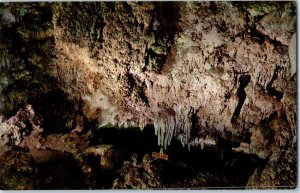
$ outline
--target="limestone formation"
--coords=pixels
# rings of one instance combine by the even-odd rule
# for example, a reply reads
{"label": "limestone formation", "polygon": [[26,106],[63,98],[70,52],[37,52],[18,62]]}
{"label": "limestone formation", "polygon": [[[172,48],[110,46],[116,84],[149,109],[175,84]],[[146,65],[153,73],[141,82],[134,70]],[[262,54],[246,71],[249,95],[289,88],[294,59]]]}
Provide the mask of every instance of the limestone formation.
{"label": "limestone formation", "polygon": [[[105,152],[99,153],[99,148],[94,149],[95,153],[86,153],[102,144],[100,139],[92,145],[89,141],[99,128],[116,128],[124,131],[138,127],[143,130],[149,126],[154,127],[153,132],[156,136],[157,147],[166,150],[179,141],[183,147],[192,151],[198,148],[204,151],[230,152],[254,155],[259,159],[267,160],[266,165],[257,168],[245,186],[252,188],[266,187],[271,188],[296,186],[296,147],[297,142],[296,81],[296,3],[292,1],[286,2],[131,2],[111,2],[3,3],[0,7],[0,115],[0,145],[20,146],[32,150],[48,148],[72,154],[87,176],[89,186],[93,188],[98,187],[92,169],[102,171],[100,166],[89,166],[88,156],[98,156],[102,163],[113,163],[114,156],[104,156]],[[153,180],[140,181],[133,185],[120,185],[120,181],[115,181],[114,188],[155,188],[160,182]],[[128,162],[124,163],[123,172],[132,165]],[[67,141],[67,146],[62,143],[63,139]],[[107,152],[119,152],[111,149]],[[108,165],[110,169],[118,167]]]}

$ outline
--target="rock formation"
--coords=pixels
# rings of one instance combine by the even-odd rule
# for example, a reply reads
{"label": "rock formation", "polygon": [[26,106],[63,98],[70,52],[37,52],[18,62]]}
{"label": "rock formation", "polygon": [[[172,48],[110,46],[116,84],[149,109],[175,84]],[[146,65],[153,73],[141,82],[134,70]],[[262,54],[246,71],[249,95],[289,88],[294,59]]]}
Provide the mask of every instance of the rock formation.
{"label": "rock formation", "polygon": [[[29,154],[35,158],[35,151],[48,150],[37,155],[59,155],[50,151],[67,152],[74,156],[86,176],[85,188],[99,188],[92,170],[104,172],[104,165],[111,170],[117,170],[116,157],[127,157],[117,150],[105,149],[99,154],[97,149],[86,151],[93,145],[90,141],[96,131],[103,128],[115,128],[122,130],[138,127],[142,130],[147,126],[153,126],[157,145],[166,151],[178,140],[184,148],[190,149],[199,146],[202,150],[209,146],[211,151],[224,151],[255,155],[259,159],[266,160],[264,164],[258,166],[244,186],[248,188],[276,188],[281,187],[292,188],[296,186],[296,147],[297,141],[296,124],[296,2],[125,2],[41,3],[3,3],[0,8],[0,111],[2,119],[0,126],[1,147],[16,146],[29,150]],[[154,188],[160,184],[156,178],[153,183],[143,180],[136,185],[126,186],[117,179],[113,185],[117,188]],[[101,158],[97,167],[92,166],[86,159],[90,154]],[[119,172],[122,177],[127,167],[137,170],[127,159]],[[195,183],[199,186],[205,187],[206,183]],[[4,189],[12,187],[0,184]],[[27,189],[36,188],[28,185]]]}

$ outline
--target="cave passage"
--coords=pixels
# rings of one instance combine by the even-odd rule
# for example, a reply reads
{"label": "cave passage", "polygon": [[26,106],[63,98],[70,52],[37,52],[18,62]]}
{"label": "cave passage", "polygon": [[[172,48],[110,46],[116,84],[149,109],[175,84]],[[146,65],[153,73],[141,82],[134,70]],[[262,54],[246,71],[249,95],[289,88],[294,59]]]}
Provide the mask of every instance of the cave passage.
{"label": "cave passage", "polygon": [[[202,150],[200,147],[191,147],[189,152],[188,147],[182,147],[181,143],[173,138],[172,143],[165,152],[169,157],[168,161],[157,159],[156,161],[161,169],[162,175],[162,184],[168,187],[181,187],[179,184],[189,179],[196,179],[203,174],[207,180],[206,187],[209,188],[227,187],[236,188],[245,188],[247,181],[257,167],[265,164],[265,160],[260,159],[255,155],[233,152],[229,149],[224,151],[214,146],[206,147]],[[142,131],[138,128],[128,128],[124,129],[110,128],[101,128],[94,133],[93,140],[90,142],[94,145],[105,144],[109,144],[113,145],[113,148],[121,151],[124,155],[124,160],[129,160],[133,154],[138,154],[138,159],[142,159],[143,155],[150,154],[154,151],[158,153],[160,148],[157,145],[157,139],[154,133],[154,127],[151,125],[147,125]],[[100,178],[106,179],[106,188],[112,185],[114,177],[112,173],[108,172]],[[224,182],[214,178],[217,176],[222,179],[226,179]],[[91,160],[98,159],[90,157]],[[112,182],[109,182],[108,178],[110,178]]]}

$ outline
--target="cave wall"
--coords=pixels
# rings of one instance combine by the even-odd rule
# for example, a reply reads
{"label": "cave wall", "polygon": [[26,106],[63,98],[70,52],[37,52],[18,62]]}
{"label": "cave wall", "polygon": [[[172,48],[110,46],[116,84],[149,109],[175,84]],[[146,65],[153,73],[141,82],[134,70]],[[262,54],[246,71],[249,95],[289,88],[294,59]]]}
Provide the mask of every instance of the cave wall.
{"label": "cave wall", "polygon": [[[212,138],[218,144],[218,138],[230,141],[236,150],[256,154],[265,160],[274,157],[274,152],[293,147],[296,143],[296,19],[295,2],[108,2],[66,3],[9,3],[1,5],[1,26],[0,33],[1,43],[0,92],[1,96],[0,112],[7,119],[29,102],[42,118],[42,126],[47,133],[67,133],[72,130],[95,129],[99,127],[125,127],[138,126],[142,129],[148,124],[153,124],[158,138],[158,145],[167,147],[175,136],[185,145],[196,145],[196,139]],[[279,156],[275,157],[257,175],[263,175],[278,163]],[[295,183],[295,173],[292,173],[286,182],[290,185]],[[263,186],[265,183],[250,180],[249,186]],[[288,160],[294,165],[296,158],[292,156]],[[274,172],[275,177],[265,181],[273,181],[279,173]]]}

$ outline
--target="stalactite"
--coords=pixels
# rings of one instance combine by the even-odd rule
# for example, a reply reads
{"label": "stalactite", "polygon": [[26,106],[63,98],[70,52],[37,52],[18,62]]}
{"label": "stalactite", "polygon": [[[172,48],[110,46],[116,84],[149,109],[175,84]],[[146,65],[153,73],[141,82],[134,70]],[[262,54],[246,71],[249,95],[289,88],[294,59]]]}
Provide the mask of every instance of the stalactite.
{"label": "stalactite", "polygon": [[171,135],[170,132],[172,132],[173,129],[170,129],[170,125],[171,126],[168,120],[166,121],[161,118],[158,118],[154,120],[155,135],[156,134],[158,138],[158,146],[160,146],[164,147],[165,150],[167,146],[170,142],[169,141],[171,137],[169,136]]}
{"label": "stalactite", "polygon": [[142,113],[142,116],[141,114],[139,118],[139,122],[138,125],[139,123],[139,128],[142,129],[144,129],[148,122],[147,116],[146,118]]}
{"label": "stalactite", "polygon": [[185,147],[185,144],[183,135],[179,135],[180,141],[183,147]]}
{"label": "stalactite", "polygon": [[205,138],[201,137],[198,138],[198,137],[191,139],[191,140],[188,144],[188,145],[193,146],[199,146],[200,144],[200,148],[203,149],[204,149],[205,146],[214,146],[216,145],[216,141],[215,140],[210,138],[207,135]]}
{"label": "stalactite", "polygon": [[158,145],[163,147],[165,150],[169,144],[170,145],[173,135],[174,137],[175,124],[175,120],[174,116],[167,112],[162,112],[160,113],[164,115],[163,116],[159,116],[155,118],[153,122],[154,122],[155,134],[157,135],[158,139]]}
{"label": "stalactite", "polygon": [[201,149],[204,149],[204,139],[202,138],[201,137],[199,142]]}
{"label": "stalactite", "polygon": [[205,140],[207,139],[199,138],[191,139],[192,117],[196,112],[194,107],[186,108],[183,106],[176,106],[173,111],[176,113],[171,113],[167,110],[160,111],[153,121],[155,130],[155,134],[158,140],[157,144],[162,147],[166,150],[167,146],[171,144],[173,137],[177,137],[177,138],[181,143],[183,147],[188,146],[188,149],[190,149],[190,146],[196,146],[201,145],[202,149],[204,148],[204,144],[210,144],[211,142]]}
{"label": "stalactite", "polygon": [[191,141],[191,145],[194,146],[198,146],[198,138],[196,137],[195,139]]}
{"label": "stalactite", "polygon": [[155,134],[157,137],[158,133],[158,129],[159,129],[156,121],[154,119],[154,124]]}
{"label": "stalactite", "polygon": [[165,126],[162,119],[161,121],[160,119],[160,126],[161,130],[160,128],[161,134],[160,141],[161,139],[160,144],[162,147],[164,145],[163,141],[164,143],[164,139],[165,135],[164,137],[165,131]]}

